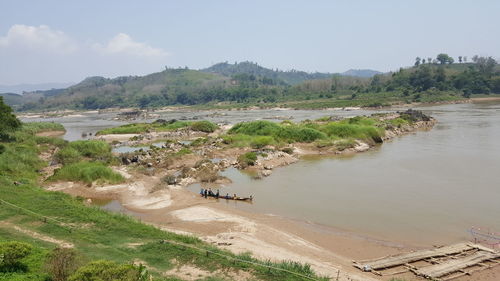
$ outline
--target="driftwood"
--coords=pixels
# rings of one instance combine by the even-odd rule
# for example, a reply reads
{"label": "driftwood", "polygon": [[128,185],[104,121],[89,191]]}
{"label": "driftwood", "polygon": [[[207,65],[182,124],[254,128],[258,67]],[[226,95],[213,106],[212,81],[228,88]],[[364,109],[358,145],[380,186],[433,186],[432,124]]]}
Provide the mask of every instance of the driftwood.
{"label": "driftwood", "polygon": [[[478,244],[470,243],[460,243],[438,248],[419,251],[376,259],[361,261],[353,261],[353,266],[367,272],[371,272],[378,275],[392,275],[410,271],[419,276],[436,280],[440,279],[447,280],[465,275],[469,275],[474,272],[495,266],[499,264],[500,253]],[[388,273],[382,272],[387,269],[402,266],[407,270]],[[429,265],[416,267],[413,263],[422,261],[429,263]],[[470,267],[475,267],[467,271],[464,270]]]}

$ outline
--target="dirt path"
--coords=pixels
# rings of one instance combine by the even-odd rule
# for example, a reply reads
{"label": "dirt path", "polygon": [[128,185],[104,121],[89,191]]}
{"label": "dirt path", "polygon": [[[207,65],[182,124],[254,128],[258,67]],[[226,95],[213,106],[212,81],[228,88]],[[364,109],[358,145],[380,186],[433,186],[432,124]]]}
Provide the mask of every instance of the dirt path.
{"label": "dirt path", "polygon": [[6,221],[0,221],[0,227],[2,227],[16,230],[17,231],[33,238],[47,242],[55,244],[63,248],[73,248],[75,244],[62,240],[58,239],[27,229],[18,226]]}

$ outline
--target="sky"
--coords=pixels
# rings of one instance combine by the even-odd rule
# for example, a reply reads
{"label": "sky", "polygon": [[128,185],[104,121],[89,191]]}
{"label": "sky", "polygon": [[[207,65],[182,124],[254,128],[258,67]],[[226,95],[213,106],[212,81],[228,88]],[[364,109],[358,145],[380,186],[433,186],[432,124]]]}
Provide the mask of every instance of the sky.
{"label": "sky", "polygon": [[397,70],[402,66],[412,65],[416,57],[433,57],[443,52],[455,57],[478,55],[500,57],[500,0],[412,0],[377,0],[355,1],[285,0],[250,1],[230,0],[140,1],[114,0],[100,1],[0,0],[0,84],[9,85],[25,83],[78,82],[89,76],[114,77],[128,75],[142,75],[163,70],[165,66],[201,69],[222,61],[235,62],[252,61],[266,67],[287,70],[295,69],[311,72],[341,72],[351,69]]}

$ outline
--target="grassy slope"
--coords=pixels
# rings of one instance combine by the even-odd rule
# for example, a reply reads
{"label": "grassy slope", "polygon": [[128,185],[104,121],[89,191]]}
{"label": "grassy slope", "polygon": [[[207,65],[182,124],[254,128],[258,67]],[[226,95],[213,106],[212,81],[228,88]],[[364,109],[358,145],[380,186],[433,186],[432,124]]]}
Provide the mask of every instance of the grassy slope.
{"label": "grassy slope", "polygon": [[[159,243],[160,240],[166,239],[185,243],[206,249],[236,257],[229,253],[202,242],[197,238],[170,233],[142,223],[128,216],[108,212],[95,207],[87,207],[77,199],[60,192],[49,192],[37,186],[38,169],[44,165],[37,157],[39,150],[36,145],[46,143],[45,139],[39,139],[29,132],[18,132],[24,136],[16,142],[6,143],[6,151],[0,155],[0,187],[1,199],[24,209],[15,208],[5,203],[0,204],[0,241],[26,241],[36,246],[33,254],[24,260],[28,267],[28,272],[8,273],[0,273],[0,280],[44,280],[47,276],[43,267],[44,256],[56,245],[35,239],[12,228],[1,224],[1,220],[57,239],[73,243],[76,249],[83,254],[85,260],[106,259],[124,263],[139,259],[145,262],[152,267],[151,271],[159,277],[158,273],[172,268],[174,259],[182,264],[189,263],[209,271],[220,269],[225,270],[243,270],[252,272],[259,280],[304,280],[295,275],[239,262],[232,262],[225,258],[188,248],[169,244]],[[291,263],[273,264],[301,274],[312,274],[310,267]],[[22,162],[22,166],[9,167],[1,164],[9,162],[13,155]],[[239,258],[255,261],[247,255],[240,255]],[[138,247],[130,247],[128,243],[140,243]],[[22,185],[15,185],[13,181],[21,181]],[[40,216],[50,217],[45,220]]]}

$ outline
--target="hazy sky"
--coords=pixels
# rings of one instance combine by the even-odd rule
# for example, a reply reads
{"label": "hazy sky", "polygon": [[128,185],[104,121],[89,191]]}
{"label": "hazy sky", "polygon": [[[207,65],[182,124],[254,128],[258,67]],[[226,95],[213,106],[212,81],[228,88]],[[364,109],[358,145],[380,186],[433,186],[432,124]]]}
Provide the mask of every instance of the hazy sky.
{"label": "hazy sky", "polygon": [[0,0],[0,84],[56,82],[77,82],[86,77],[98,75],[109,77],[124,75],[139,75],[163,70],[164,66],[202,68],[217,62],[250,60],[267,67],[311,71],[340,72],[353,68],[367,68],[386,71],[413,64],[415,56],[430,57],[444,51],[454,57],[461,55],[471,57],[476,54],[500,57],[500,0],[460,0],[328,1],[271,1],[206,0],[194,1],[110,1],[48,1]]}

